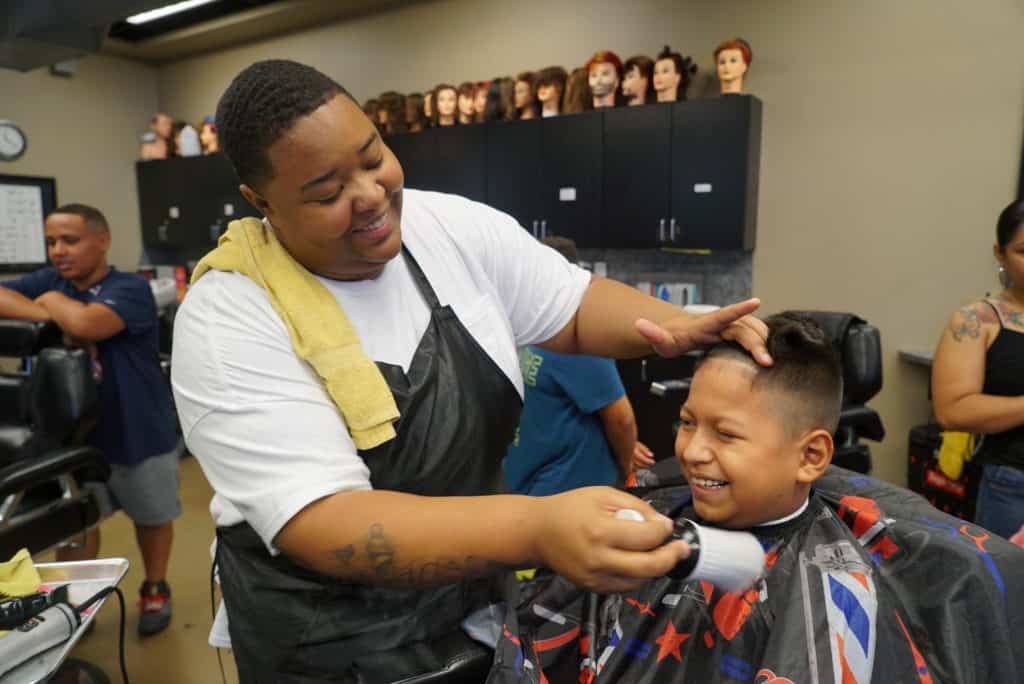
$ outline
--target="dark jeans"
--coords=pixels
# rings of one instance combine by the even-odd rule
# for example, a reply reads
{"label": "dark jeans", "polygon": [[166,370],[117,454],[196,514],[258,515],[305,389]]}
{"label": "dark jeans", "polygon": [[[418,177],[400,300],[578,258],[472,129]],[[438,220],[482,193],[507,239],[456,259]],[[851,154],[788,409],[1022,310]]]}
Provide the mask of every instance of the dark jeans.
{"label": "dark jeans", "polygon": [[977,524],[998,535],[1007,538],[1017,532],[1024,523],[1024,470],[1010,466],[986,464],[983,471],[983,477],[979,488],[975,518]]}

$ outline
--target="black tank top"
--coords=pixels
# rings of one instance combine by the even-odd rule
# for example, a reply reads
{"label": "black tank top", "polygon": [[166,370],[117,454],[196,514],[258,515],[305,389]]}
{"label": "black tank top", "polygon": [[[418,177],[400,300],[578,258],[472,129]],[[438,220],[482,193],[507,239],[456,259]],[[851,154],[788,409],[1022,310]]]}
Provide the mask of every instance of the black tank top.
{"label": "black tank top", "polygon": [[[995,312],[1000,324],[1000,329],[993,343],[987,351],[983,393],[998,396],[1024,396],[1024,333],[1009,329],[1004,326],[1001,315],[996,307],[986,300],[986,302]],[[987,435],[982,446],[981,454],[985,463],[1011,466],[1024,469],[1024,425],[1004,432]]]}

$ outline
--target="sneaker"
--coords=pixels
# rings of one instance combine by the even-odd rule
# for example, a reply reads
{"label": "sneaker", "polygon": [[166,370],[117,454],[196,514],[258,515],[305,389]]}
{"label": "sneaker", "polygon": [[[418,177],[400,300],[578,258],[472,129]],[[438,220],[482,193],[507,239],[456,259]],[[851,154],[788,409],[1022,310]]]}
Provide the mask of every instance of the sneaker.
{"label": "sneaker", "polygon": [[141,636],[148,636],[156,634],[162,631],[169,625],[172,613],[171,606],[171,591],[166,581],[162,580],[156,583],[144,582],[140,590],[140,597],[139,602],[140,614],[137,633]]}

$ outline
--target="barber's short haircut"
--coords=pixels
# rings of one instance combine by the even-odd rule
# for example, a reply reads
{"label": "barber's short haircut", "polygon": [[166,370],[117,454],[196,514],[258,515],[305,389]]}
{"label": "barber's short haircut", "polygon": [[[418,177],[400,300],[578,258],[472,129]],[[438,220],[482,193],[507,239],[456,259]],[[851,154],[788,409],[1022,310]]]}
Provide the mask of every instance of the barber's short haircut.
{"label": "barber's short haircut", "polygon": [[70,203],[61,206],[48,213],[47,218],[55,214],[66,214],[75,215],[81,217],[88,228],[94,232],[109,232],[109,225],[103,213],[94,207],[88,205],[77,203]]}
{"label": "barber's short haircut", "polygon": [[576,243],[572,239],[559,236],[552,235],[544,238],[542,243],[556,250],[569,261],[573,263],[578,262],[578,255]]}
{"label": "barber's short haircut", "polygon": [[792,432],[821,428],[833,433],[837,427],[842,401],[843,387],[842,370],[838,355],[831,340],[813,319],[793,312],[783,312],[763,319],[768,328],[767,350],[775,363],[765,368],[756,363],[748,351],[734,342],[724,342],[713,346],[701,360],[697,367],[713,358],[741,359],[757,369],[751,389],[763,389],[773,393],[779,400],[778,405],[786,427]]}
{"label": "barber's short haircut", "polygon": [[237,75],[220,98],[216,113],[216,124],[221,147],[234,166],[236,172],[242,182],[253,187],[272,179],[274,174],[268,155],[268,149],[288,131],[298,119],[308,115],[338,95],[344,95],[355,101],[343,87],[328,76],[309,66],[288,60],[265,60],[252,64]]}

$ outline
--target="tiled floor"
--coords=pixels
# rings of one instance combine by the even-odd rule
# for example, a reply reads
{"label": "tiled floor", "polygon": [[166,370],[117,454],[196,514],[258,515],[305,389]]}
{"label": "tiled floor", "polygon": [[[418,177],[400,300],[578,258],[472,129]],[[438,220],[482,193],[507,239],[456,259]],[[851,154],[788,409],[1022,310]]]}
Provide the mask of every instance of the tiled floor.
{"label": "tiled floor", "polygon": [[[214,532],[208,509],[211,490],[194,458],[186,458],[181,463],[181,493],[184,515],[175,523],[175,537],[168,579],[172,589],[174,614],[171,626],[161,634],[141,640],[136,634],[138,589],[143,577],[142,565],[131,522],[122,512],[101,524],[101,557],[125,557],[131,562],[131,568],[120,586],[127,600],[125,654],[128,675],[132,684],[221,684],[222,679],[215,650],[206,641],[211,621],[209,548]],[[111,596],[98,615],[97,628],[79,643],[71,657],[87,661],[102,668],[113,682],[121,682],[118,663],[118,633],[119,613],[116,596]],[[228,683],[238,682],[230,652],[225,651],[222,658]],[[51,554],[36,560],[53,560]]]}

